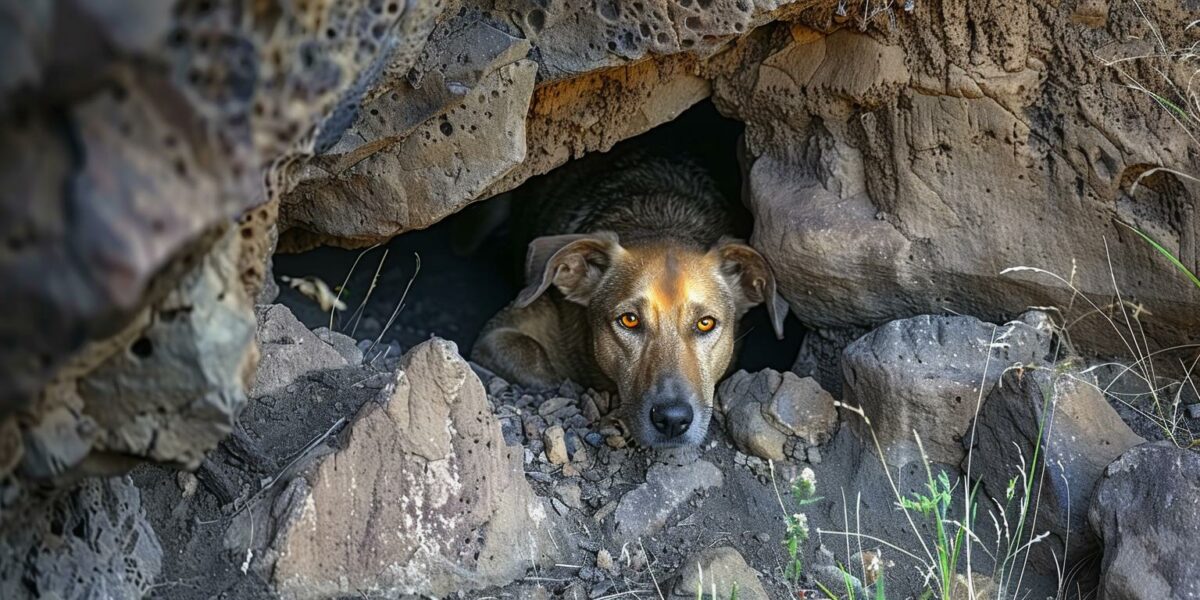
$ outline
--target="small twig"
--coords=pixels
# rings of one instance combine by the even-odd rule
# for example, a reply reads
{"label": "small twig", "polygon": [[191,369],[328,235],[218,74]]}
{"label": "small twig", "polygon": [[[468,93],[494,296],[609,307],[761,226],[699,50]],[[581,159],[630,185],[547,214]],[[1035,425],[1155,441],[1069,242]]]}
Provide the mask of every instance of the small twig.
{"label": "small twig", "polygon": [[365,354],[370,354],[376,347],[393,324],[403,305],[406,297],[421,268],[421,262],[419,254],[414,253],[415,261],[415,266],[413,274],[410,278],[392,314],[379,334]]}
{"label": "small twig", "polygon": [[354,320],[349,336],[354,338],[358,326],[365,312],[365,308],[371,295],[377,286],[382,267],[388,255],[389,250],[385,249],[367,291],[359,305],[351,316]]}
{"label": "small twig", "polygon": [[[379,244],[375,244],[358,255],[347,274],[341,286],[339,287],[337,295],[335,299],[335,304],[339,301],[341,296],[347,285],[360,260],[368,253],[379,246]],[[330,311],[330,319],[328,327],[330,331],[334,331],[334,313],[337,311]]]}

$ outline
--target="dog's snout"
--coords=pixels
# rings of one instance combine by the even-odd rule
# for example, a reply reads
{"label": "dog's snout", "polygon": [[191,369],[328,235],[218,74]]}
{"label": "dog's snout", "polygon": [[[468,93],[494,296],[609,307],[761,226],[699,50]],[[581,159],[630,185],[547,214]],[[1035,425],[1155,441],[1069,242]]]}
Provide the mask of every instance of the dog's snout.
{"label": "dog's snout", "polygon": [[655,406],[651,409],[650,418],[655,429],[668,438],[673,438],[684,434],[691,425],[694,415],[693,409],[687,402],[676,401]]}

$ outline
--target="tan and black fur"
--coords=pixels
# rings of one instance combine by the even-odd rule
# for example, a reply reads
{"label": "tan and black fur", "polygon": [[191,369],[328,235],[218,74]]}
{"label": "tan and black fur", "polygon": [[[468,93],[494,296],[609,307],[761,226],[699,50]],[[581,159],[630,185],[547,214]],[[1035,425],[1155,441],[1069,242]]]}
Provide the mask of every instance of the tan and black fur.
{"label": "tan and black fur", "polygon": [[472,359],[507,379],[529,386],[552,386],[567,378],[593,388],[617,391],[622,405],[618,417],[637,441],[653,447],[701,443],[707,430],[716,384],[732,364],[738,319],[752,306],[766,302],[777,335],[781,336],[786,304],[777,297],[774,277],[764,258],[746,244],[728,237],[735,227],[730,206],[706,172],[686,158],[637,152],[579,164],[537,187],[534,197],[521,198],[513,228],[531,238],[526,249],[525,286],[513,303],[495,316],[485,327],[473,349]]}

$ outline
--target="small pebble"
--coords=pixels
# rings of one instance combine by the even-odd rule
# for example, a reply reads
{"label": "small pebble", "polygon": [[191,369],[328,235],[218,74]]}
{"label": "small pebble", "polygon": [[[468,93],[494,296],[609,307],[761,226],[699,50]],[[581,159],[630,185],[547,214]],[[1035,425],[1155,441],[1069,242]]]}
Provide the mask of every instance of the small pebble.
{"label": "small pebble", "polygon": [[487,385],[487,391],[488,395],[495,397],[501,396],[509,388],[509,384],[498,376],[490,380]]}
{"label": "small pebble", "polygon": [[543,473],[539,471],[527,471],[526,476],[535,481],[542,483],[549,483],[553,481],[553,477],[547,474]]}
{"label": "small pebble", "polygon": [[619,435],[611,435],[607,437],[606,436],[605,441],[608,446],[618,449],[626,447],[626,441],[624,437]]}
{"label": "small pebble", "polygon": [[584,436],[585,442],[594,447],[600,447],[604,442],[604,438],[599,433],[595,432],[590,432]]}
{"label": "small pebble", "polygon": [[566,516],[570,511],[569,507],[565,506],[567,505],[557,498],[552,498],[551,501],[554,508],[557,513],[562,516]]}
{"label": "small pebble", "polygon": [[198,483],[198,479],[193,473],[185,471],[180,471],[177,475],[177,485],[181,488],[183,498],[189,498],[193,496],[197,490]]}
{"label": "small pebble", "polygon": [[599,552],[602,548],[601,544],[592,540],[581,539],[577,541],[577,546],[582,549],[591,552],[595,553]]}
{"label": "small pebble", "polygon": [[614,562],[611,555],[607,549],[600,549],[596,555],[596,568],[612,573],[614,570]]}
{"label": "small pebble", "polygon": [[583,505],[582,500],[582,492],[579,486],[575,484],[563,484],[556,488],[555,492],[560,500],[568,507],[574,509],[581,509]]}
{"label": "small pebble", "polygon": [[1200,419],[1200,403],[1194,403],[1186,406],[1186,411],[1188,418],[1193,419]]}
{"label": "small pebble", "polygon": [[543,401],[537,410],[538,414],[545,416],[552,414],[574,403],[573,399],[562,397],[555,397]]}
{"label": "small pebble", "polygon": [[757,541],[764,544],[770,542],[770,535],[764,532],[759,532],[754,536]]}
{"label": "small pebble", "polygon": [[814,446],[807,449],[807,454],[808,462],[815,465],[821,463],[822,459],[821,453],[817,447]]}
{"label": "small pebble", "polygon": [[543,440],[545,444],[545,450],[548,460],[554,464],[564,464],[569,461],[569,457],[564,435],[563,428],[557,424],[546,429],[543,435]]}

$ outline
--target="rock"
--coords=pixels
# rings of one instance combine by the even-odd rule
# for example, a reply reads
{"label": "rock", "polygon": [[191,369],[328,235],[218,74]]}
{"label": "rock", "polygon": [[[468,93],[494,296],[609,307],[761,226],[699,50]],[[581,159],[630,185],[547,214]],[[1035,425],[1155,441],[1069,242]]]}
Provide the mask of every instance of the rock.
{"label": "rock", "polygon": [[564,408],[573,404],[574,400],[564,397],[555,397],[543,401],[538,407],[537,411],[539,415],[546,416],[550,415]]}
{"label": "rock", "polygon": [[1004,370],[1014,364],[1043,365],[1052,339],[1047,316],[1031,311],[1018,320],[997,327],[970,317],[923,316],[894,321],[875,330],[846,347],[843,357],[845,403],[860,407],[870,421],[870,429],[862,417],[854,416],[849,421],[860,438],[870,443],[873,429],[890,465],[899,466],[922,459],[912,434],[916,430],[931,461],[956,465],[965,455],[961,442],[981,397],[986,397]]}
{"label": "rock", "polygon": [[[724,600],[733,596],[734,589],[739,600],[765,600],[769,598],[759,579],[759,574],[747,564],[745,560],[737,550],[731,547],[719,547],[703,551],[690,558],[678,571],[678,578],[673,587],[674,597],[691,599],[700,598],[707,600]],[[715,598],[711,594],[714,585],[718,594]]]}
{"label": "rock", "polygon": [[583,505],[581,490],[578,484],[562,484],[555,489],[556,496],[567,506],[574,509],[581,509]]}
{"label": "rock", "polygon": [[1195,540],[1200,539],[1200,454],[1161,442],[1136,447],[1127,451],[1107,467],[1093,494],[1088,516],[1091,526],[1103,542],[1103,558],[1101,566],[1100,598],[1122,598],[1135,599],[1200,597],[1200,562],[1196,561],[1192,550]]}
{"label": "rock", "polygon": [[786,459],[785,446],[789,436],[800,437],[799,443],[822,444],[828,441],[837,425],[837,415],[832,398],[811,378],[800,378],[791,372],[779,373],[770,369],[751,374],[743,370],[734,373],[718,387],[719,417],[723,415],[727,430],[741,451],[763,458],[779,461]]}
{"label": "rock", "polygon": [[[1145,221],[1133,214],[1147,206],[1193,205],[1195,193],[1182,178],[1161,177],[1155,190],[1127,187],[1151,164],[1193,173],[1190,143],[1160,110],[1142,111],[1131,121],[1118,116],[1140,103],[1103,62],[1071,52],[1039,52],[1033,40],[1056,39],[1055,48],[1102,48],[1105,60],[1140,55],[1139,42],[1127,36],[1143,25],[1113,17],[1101,30],[1081,26],[1072,19],[1075,5],[1028,13],[1029,3],[950,13],[915,2],[911,12],[893,14],[888,36],[842,30],[829,35],[819,10],[796,19],[774,38],[750,36],[737,45],[745,58],[716,77],[713,97],[723,113],[745,122],[746,200],[756,223],[751,242],[775,268],[779,289],[801,321],[818,328],[879,325],[889,320],[931,313],[971,314],[997,323],[1030,306],[1072,307],[1072,298],[1112,296],[1115,288],[1146,306],[1140,320],[1157,348],[1188,342],[1198,301],[1170,263],[1117,223],[1136,221],[1173,248],[1185,248],[1194,265],[1193,227],[1178,229],[1169,213]],[[1072,342],[1113,356],[1128,351],[1105,319],[1086,319],[1071,327]],[[1038,143],[1030,142],[1050,123],[1032,114],[1067,115],[1081,126]],[[1187,10],[1177,3],[1155,3],[1155,23],[1188,23]],[[1169,27],[1165,48],[1189,45],[1182,27]],[[988,28],[989,50],[979,51],[968,41],[979,28]],[[1055,271],[1063,280],[1032,271],[1001,272],[1022,265]],[[1078,199],[1046,210],[1045,197]],[[864,64],[853,64],[853,56],[875,56]],[[1076,303],[1074,317],[1087,311]]]}
{"label": "rock", "polygon": [[609,573],[615,573],[615,568],[613,558],[607,549],[601,548],[596,554],[596,568],[600,569]]}
{"label": "rock", "polygon": [[955,584],[952,591],[950,600],[986,600],[997,597],[998,589],[993,579],[986,575],[979,573],[973,573],[968,581],[967,576],[959,572],[955,576]]}
{"label": "rock", "polygon": [[[432,11],[422,4],[387,13],[367,0],[265,11],[207,3],[177,7],[122,0],[102,3],[44,2],[13,7],[0,53],[12,68],[0,80],[0,184],[19,193],[0,198],[0,269],[11,310],[0,322],[0,338],[22,342],[0,347],[0,422],[22,413],[20,426],[41,449],[33,462],[52,455],[55,461],[16,479],[35,478],[39,487],[75,482],[77,475],[115,473],[146,460],[193,467],[228,431],[254,375],[253,302],[262,290],[274,244],[278,196],[290,183],[290,167],[300,157],[324,149],[326,139],[340,135],[365,92],[387,65],[403,71],[415,60],[421,44],[405,47],[406,38],[434,22]],[[54,419],[61,435],[44,436],[43,419]],[[61,423],[63,411],[73,415],[75,423]]]}
{"label": "rock", "polygon": [[522,575],[533,561],[551,560],[555,548],[548,538],[551,520],[523,477],[520,448],[504,446],[498,421],[493,417],[482,384],[457,353],[455,344],[434,338],[405,353],[391,383],[374,402],[367,402],[341,436],[336,453],[318,459],[305,476],[294,480],[272,509],[278,531],[271,549],[255,554],[278,557],[268,574],[283,598],[322,598],[354,594],[363,589],[388,597],[406,594],[444,596],[453,591],[503,585]]}
{"label": "rock", "polygon": [[[194,268],[181,277],[179,283],[127,330],[132,337],[120,351],[98,364],[76,384],[84,414],[94,422],[93,458],[85,468],[93,472],[114,472],[129,467],[131,457],[194,468],[230,431],[236,416],[246,402],[246,391],[259,355],[253,343],[255,321],[251,312],[251,301],[242,286],[229,286],[239,278],[237,258],[239,234],[230,230]],[[120,466],[105,467],[110,462]]]}
{"label": "rock", "polygon": [[[1047,530],[1054,535],[1031,548],[1031,565],[1046,575],[1055,575],[1055,562],[1063,561],[1065,548],[1066,564],[1073,565],[1096,550],[1096,540],[1086,523],[1092,493],[1106,466],[1128,449],[1145,441],[1134,433],[1107,402],[1091,374],[1064,366],[1009,371],[992,390],[983,404],[975,424],[975,446],[970,457],[962,462],[962,469],[982,482],[988,495],[1003,505],[1006,501],[1006,491],[1010,480],[1021,475],[1017,469],[1022,465],[1045,476],[1035,486],[1038,530]],[[1023,484],[1017,483],[1015,502],[1020,503],[1025,492]],[[1036,445],[1039,463],[1032,465]],[[969,444],[969,432],[963,444]]]}
{"label": "rock", "polygon": [[546,457],[552,464],[563,465],[569,462],[569,458],[564,437],[564,431],[562,427],[558,425],[554,425],[546,428],[543,434],[543,440],[545,444]]}
{"label": "rock", "polygon": [[177,484],[180,489],[182,498],[186,499],[192,497],[196,491],[199,483],[197,477],[192,473],[185,471],[180,471],[177,476]]}
{"label": "rock", "polygon": [[811,377],[800,378],[789,372],[784,372],[782,376],[782,383],[770,399],[769,403],[763,404],[766,409],[765,415],[773,425],[792,436],[799,437],[810,445],[823,445],[830,440],[837,424],[837,416],[832,396],[827,392]]}
{"label": "rock", "polygon": [[331,347],[340,355],[344,358],[347,364],[352,365],[356,365],[362,362],[363,358],[363,350],[357,347],[357,342],[352,338],[339,332],[332,332],[326,327],[321,327],[313,330],[313,334],[323,342]]}
{"label": "rock", "polygon": [[1200,419],[1200,403],[1194,403],[1186,406],[1185,409],[1188,418],[1196,420]]}
{"label": "rock", "polygon": [[304,248],[324,239],[365,246],[409,230],[424,228],[465,207],[526,158],[526,120],[533,92],[537,63],[525,59],[530,43],[483,22],[459,23],[457,29],[446,29],[434,35],[424,56],[438,63],[437,69],[415,85],[404,71],[396,72],[387,86],[388,90],[367,102],[359,118],[332,148],[305,171],[295,190],[283,199],[281,246],[293,249]]}
{"label": "rock", "polygon": [[616,535],[622,540],[634,540],[640,537],[654,534],[661,529],[675,510],[692,499],[697,492],[723,484],[723,475],[716,466],[703,460],[697,460],[687,465],[677,466],[654,464],[648,469],[645,482],[622,496],[614,513],[614,527]]}
{"label": "rock", "polygon": [[561,516],[567,516],[570,511],[569,507],[557,498],[552,498],[551,503],[556,512]]}
{"label": "rock", "polygon": [[772,426],[763,415],[761,404],[754,400],[741,400],[725,412],[725,422],[729,434],[739,449],[746,453],[772,460],[781,461],[786,458],[784,447],[788,436]]}
{"label": "rock", "polygon": [[145,518],[140,492],[127,477],[87,479],[50,501],[38,505],[24,514],[21,522],[0,530],[0,597],[13,600],[43,598],[140,598],[149,594],[160,573],[163,557],[157,536]]}
{"label": "rock", "polygon": [[[298,320],[285,305],[259,305],[255,310],[258,322],[258,338],[262,357],[251,396],[258,397],[281,392],[306,375],[345,367],[351,364],[344,353],[322,339]],[[361,350],[358,354],[361,363]]]}

